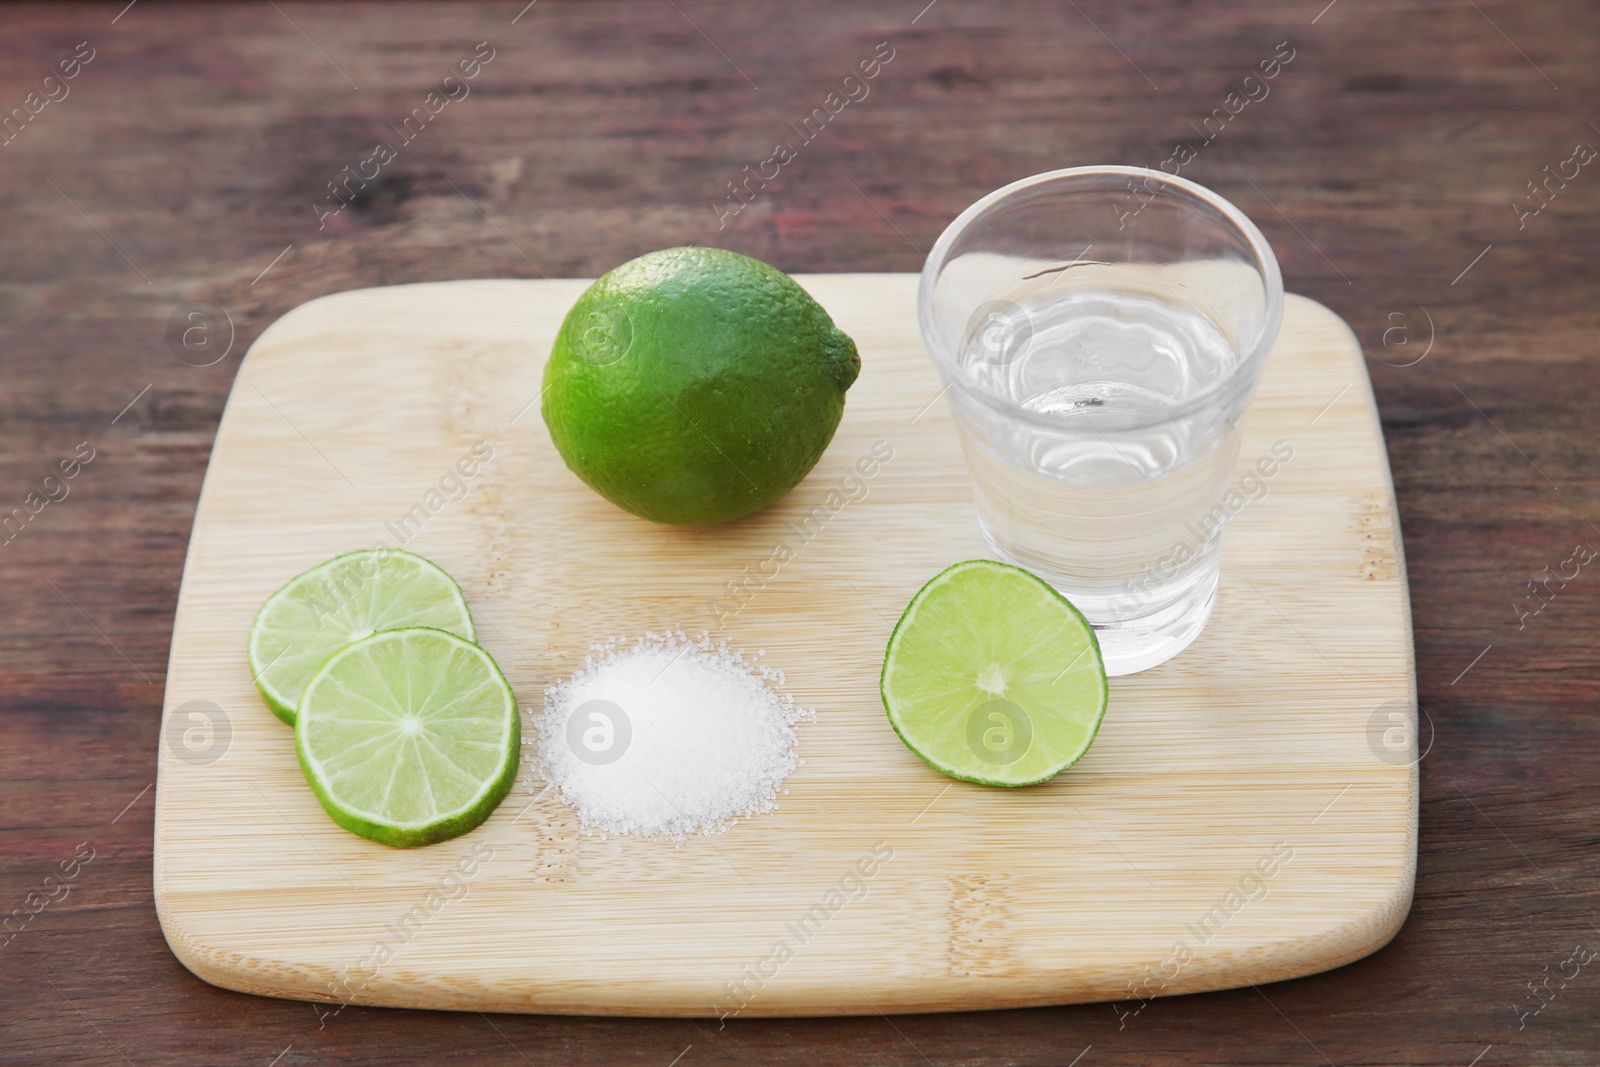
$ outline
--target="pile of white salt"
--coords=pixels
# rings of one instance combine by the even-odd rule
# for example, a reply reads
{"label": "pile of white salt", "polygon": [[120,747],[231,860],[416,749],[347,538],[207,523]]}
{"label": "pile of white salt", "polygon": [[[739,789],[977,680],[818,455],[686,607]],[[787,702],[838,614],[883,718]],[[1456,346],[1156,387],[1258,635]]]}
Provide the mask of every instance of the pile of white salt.
{"label": "pile of white salt", "polygon": [[602,646],[571,679],[547,689],[538,728],[539,758],[545,778],[576,811],[583,829],[588,832],[683,836],[721,832],[739,818],[773,811],[783,781],[799,764],[795,724],[815,717],[781,692],[782,672],[748,663],[743,655],[705,637],[692,641],[678,634],[647,634],[631,647]]}

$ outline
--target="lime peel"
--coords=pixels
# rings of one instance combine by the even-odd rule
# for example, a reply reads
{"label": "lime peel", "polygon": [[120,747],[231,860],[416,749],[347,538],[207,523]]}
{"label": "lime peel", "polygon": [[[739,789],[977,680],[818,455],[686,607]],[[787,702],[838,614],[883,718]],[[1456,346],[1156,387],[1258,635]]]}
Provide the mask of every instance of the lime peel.
{"label": "lime peel", "polygon": [[824,452],[842,417],[846,392],[860,373],[860,357],[854,341],[837,328],[828,313],[792,278],[768,264],[721,248],[681,247],[652,252],[620,265],[597,280],[579,297],[563,321],[544,371],[541,411],[553,442],[570,470],[616,506],[652,521],[682,525],[707,525],[730,521],[766,506],[798,485]]}

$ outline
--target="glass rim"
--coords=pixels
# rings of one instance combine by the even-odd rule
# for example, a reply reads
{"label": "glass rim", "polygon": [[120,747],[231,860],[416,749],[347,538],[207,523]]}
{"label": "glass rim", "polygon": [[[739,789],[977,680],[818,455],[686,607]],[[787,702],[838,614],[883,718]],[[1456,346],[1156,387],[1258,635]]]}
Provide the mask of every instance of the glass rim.
{"label": "glass rim", "polygon": [[1053,170],[1022,178],[987,194],[961,212],[939,236],[920,273],[918,292],[918,322],[922,340],[948,388],[972,395],[1001,414],[1046,429],[1070,432],[1076,429],[1065,419],[1024,408],[1021,404],[973,386],[942,345],[936,345],[932,309],[934,285],[954,243],[983,213],[1024,191],[1066,180],[1106,176],[1154,179],[1216,210],[1243,236],[1261,268],[1266,312],[1249,351],[1227,374],[1201,392],[1151,418],[1116,427],[1093,427],[1098,431],[1117,433],[1146,429],[1187,416],[1212,405],[1245,382],[1253,384],[1281,329],[1284,295],[1280,266],[1268,241],[1253,221],[1228,199],[1190,179],[1149,168],[1120,165],[1091,165]]}

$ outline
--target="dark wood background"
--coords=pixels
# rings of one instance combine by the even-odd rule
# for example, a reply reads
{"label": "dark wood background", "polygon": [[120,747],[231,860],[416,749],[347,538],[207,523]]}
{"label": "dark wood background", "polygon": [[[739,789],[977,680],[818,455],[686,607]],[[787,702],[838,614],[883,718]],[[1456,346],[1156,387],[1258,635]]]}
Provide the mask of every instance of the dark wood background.
{"label": "dark wood background", "polygon": [[[1600,540],[1597,472],[1600,164],[1547,187],[1548,206],[1520,219],[1509,203],[1600,135],[1600,7],[1485,0],[1226,2],[897,0],[881,4],[703,0],[453,5],[249,3],[190,6],[116,3],[0,7],[0,115],[20,106],[57,61],[87,41],[95,58],[0,151],[0,512],[7,515],[84,441],[96,457],[0,551],[0,913],[21,907],[83,842],[94,851],[65,898],[49,904],[0,948],[0,1063],[295,1064],[339,1062],[1053,1064],[1594,1064],[1600,1061],[1600,959],[1563,983],[1576,945],[1600,951],[1596,882],[1600,561],[1551,585],[1537,616],[1526,583]],[[1109,1005],[957,1015],[715,1023],[349,1010],[320,1027],[314,1007],[222,992],[189,975],[166,949],[151,902],[152,784],[170,629],[196,497],[239,357],[264,327],[302,301],[347,288],[469,276],[593,276],[645,250],[690,243],[727,246],[792,271],[913,271],[948,220],[986,191],[1033,172],[1100,161],[1155,165],[1285,40],[1296,58],[1185,170],[1257,218],[1278,251],[1288,286],[1339,311],[1364,342],[1383,415],[1408,551],[1421,705],[1435,738],[1422,767],[1420,868],[1412,917],[1391,946],[1340,971],[1270,987],[1156,1001],[1123,1028]],[[865,100],[851,105],[723,230],[712,204],[883,40],[896,51]],[[353,205],[320,230],[314,208],[344,165],[355,166],[481,40],[496,57]],[[179,345],[168,322],[209,305],[225,309],[233,339],[223,316]]]}

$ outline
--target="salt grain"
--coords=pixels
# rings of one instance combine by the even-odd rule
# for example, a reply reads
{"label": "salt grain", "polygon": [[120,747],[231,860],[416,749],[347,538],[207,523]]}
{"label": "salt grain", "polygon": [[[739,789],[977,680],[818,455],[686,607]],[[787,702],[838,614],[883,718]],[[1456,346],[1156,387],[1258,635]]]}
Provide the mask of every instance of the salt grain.
{"label": "salt grain", "polygon": [[720,832],[738,818],[773,811],[782,782],[799,764],[795,724],[815,717],[781,692],[782,672],[748,663],[743,655],[705,637],[692,641],[681,634],[648,634],[625,651],[607,645],[568,681],[546,689],[544,711],[538,722],[539,756],[545,778],[577,812],[581,827],[588,832],[684,836]]}

